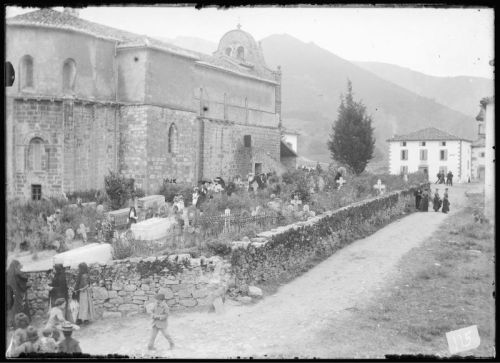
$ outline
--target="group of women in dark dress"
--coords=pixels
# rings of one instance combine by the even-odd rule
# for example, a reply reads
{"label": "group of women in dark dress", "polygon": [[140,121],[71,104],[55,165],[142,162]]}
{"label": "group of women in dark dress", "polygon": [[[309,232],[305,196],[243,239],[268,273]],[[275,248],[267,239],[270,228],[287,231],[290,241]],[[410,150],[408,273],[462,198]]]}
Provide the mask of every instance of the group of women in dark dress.
{"label": "group of women in dark dress", "polygon": [[[418,188],[414,193],[415,199],[415,203],[416,209],[425,212],[427,212],[429,208],[429,202],[431,198],[431,193],[430,189],[426,189]],[[432,200],[433,208],[436,213],[443,207],[441,211],[445,214],[449,212],[450,203],[448,196],[448,188],[446,188],[444,194],[443,199],[440,197],[438,188],[436,189]]]}
{"label": "group of women in dark dress", "polygon": [[[70,299],[65,270],[62,264],[56,264],[54,267],[54,275],[49,285],[50,290],[49,295],[49,314],[53,308],[61,306],[61,301],[64,300],[64,319],[69,322],[79,324],[85,324],[94,319],[95,315],[90,286],[88,267],[86,263],[80,263],[78,267],[78,273],[72,298],[78,302],[78,312],[75,320],[69,308],[69,303]],[[10,264],[7,273],[7,314],[9,326],[15,326],[15,316],[19,313],[24,313],[31,321],[27,293],[28,276],[26,272],[21,271],[23,265],[17,260],[13,260]]]}

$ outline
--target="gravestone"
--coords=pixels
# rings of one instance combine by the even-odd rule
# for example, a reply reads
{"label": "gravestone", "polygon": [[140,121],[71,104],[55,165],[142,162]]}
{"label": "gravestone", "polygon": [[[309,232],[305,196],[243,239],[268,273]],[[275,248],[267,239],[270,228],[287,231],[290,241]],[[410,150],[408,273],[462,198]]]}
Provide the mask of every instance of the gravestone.
{"label": "gravestone", "polygon": [[300,200],[298,195],[296,193],[294,197],[290,202],[293,207],[294,212],[299,210],[299,206],[302,205],[302,201]]}
{"label": "gravestone", "polygon": [[70,228],[65,231],[66,240],[69,242],[70,242],[74,239],[75,235],[74,231],[72,231],[74,230]]}
{"label": "gravestone", "polygon": [[323,191],[325,187],[325,183],[324,178],[320,175],[318,178],[318,191],[321,192]]}
{"label": "gravestone", "polygon": [[337,190],[340,190],[343,185],[343,184],[347,183],[346,182],[342,176],[337,180],[338,187]]}
{"label": "gravestone", "polygon": [[165,238],[171,231],[176,223],[174,216],[167,218],[160,218],[154,217],[141,222],[136,223],[131,225],[131,230],[136,239],[145,240],[149,241],[154,240]]}
{"label": "gravestone", "polygon": [[150,195],[145,197],[137,199],[137,207],[143,210],[146,210],[150,208],[154,208],[155,202],[156,204],[156,208],[160,207],[165,204],[165,197],[162,195]]}
{"label": "gravestone", "polygon": [[101,213],[100,214],[104,212],[104,206],[101,204],[99,204],[96,208],[97,213]]}
{"label": "gravestone", "polygon": [[381,181],[379,178],[377,182],[373,187],[377,190],[377,194],[380,195],[384,194],[386,187]]}
{"label": "gravestone", "polygon": [[82,223],[77,230],[77,233],[81,236],[83,241],[86,243],[87,241],[87,233],[89,232],[89,228],[87,227]]}
{"label": "gravestone", "polygon": [[309,210],[309,205],[307,204],[306,203],[303,207],[303,212],[305,212],[309,213],[310,209]]}

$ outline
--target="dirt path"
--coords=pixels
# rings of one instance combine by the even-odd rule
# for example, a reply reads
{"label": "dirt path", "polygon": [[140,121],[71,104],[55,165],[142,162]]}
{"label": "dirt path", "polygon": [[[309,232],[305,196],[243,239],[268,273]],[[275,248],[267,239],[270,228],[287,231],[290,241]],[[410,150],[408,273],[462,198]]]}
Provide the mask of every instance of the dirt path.
{"label": "dirt path", "polygon": [[[397,273],[396,265],[402,256],[430,236],[449,215],[433,212],[415,213],[393,223],[370,236],[347,246],[306,273],[279,289],[275,295],[267,297],[257,304],[248,306],[227,306],[224,314],[188,313],[171,316],[169,330],[176,342],[176,350],[167,351],[168,344],[161,335],[157,337],[157,349],[153,354],[146,349],[149,333],[149,318],[144,315],[118,321],[106,320],[97,322],[75,334],[85,352],[92,354],[125,354],[139,358],[151,356],[181,358],[198,358],[259,357],[320,357],[327,358],[324,347],[318,345],[316,335],[338,314],[353,306],[357,301],[367,301],[391,279],[391,274]],[[464,205],[464,192],[475,186],[454,186],[450,191],[452,214]],[[353,351],[351,357],[357,356]]]}

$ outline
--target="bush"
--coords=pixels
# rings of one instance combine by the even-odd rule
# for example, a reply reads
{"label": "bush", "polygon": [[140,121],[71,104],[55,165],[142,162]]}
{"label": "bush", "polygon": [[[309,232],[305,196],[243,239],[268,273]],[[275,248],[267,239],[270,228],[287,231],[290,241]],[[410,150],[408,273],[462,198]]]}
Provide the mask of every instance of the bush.
{"label": "bush", "polygon": [[116,210],[125,207],[127,201],[133,197],[134,189],[134,178],[127,178],[111,171],[109,175],[105,177],[105,186],[106,192],[110,200],[111,208],[112,210]]}
{"label": "bush", "polygon": [[206,246],[209,252],[214,255],[223,256],[227,256],[231,254],[232,250],[230,245],[229,242],[223,241],[210,241],[212,242],[207,242]]}
{"label": "bush", "polygon": [[158,192],[159,195],[163,195],[165,198],[165,202],[172,203],[175,196],[179,194],[183,194],[185,204],[189,206],[192,202],[192,198],[193,188],[190,184],[186,183],[165,183],[165,181]]}

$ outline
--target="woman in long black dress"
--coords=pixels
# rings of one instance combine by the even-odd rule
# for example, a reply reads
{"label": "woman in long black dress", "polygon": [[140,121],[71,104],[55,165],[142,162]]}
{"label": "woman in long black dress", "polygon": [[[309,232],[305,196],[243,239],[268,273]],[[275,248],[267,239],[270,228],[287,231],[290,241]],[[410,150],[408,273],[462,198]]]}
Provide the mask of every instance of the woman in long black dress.
{"label": "woman in long black dress", "polygon": [[436,189],[434,196],[433,203],[433,208],[435,212],[438,212],[441,207],[441,199],[439,195],[439,191]]}
{"label": "woman in long black dress", "polygon": [[14,316],[19,313],[24,313],[30,318],[29,308],[27,296],[27,287],[28,277],[27,273],[21,271],[22,265],[18,260],[12,260],[7,271],[7,292],[8,324],[12,326],[14,325]]}
{"label": "woman in long black dress", "polygon": [[421,211],[426,212],[428,212],[429,200],[429,194],[427,190],[424,190],[422,194],[422,198],[420,202],[420,205]]}
{"label": "woman in long black dress", "polygon": [[54,264],[54,277],[49,285],[51,288],[49,294],[50,305],[51,307],[55,306],[55,301],[60,298],[64,299],[66,304],[65,313],[65,318],[70,321],[72,321],[70,312],[68,308],[68,303],[69,295],[67,283],[66,276],[64,268],[62,264]]}
{"label": "woman in long black dress", "polygon": [[415,199],[415,206],[418,211],[420,209],[420,205],[422,197],[422,191],[419,187],[414,193]]}
{"label": "woman in long black dress", "polygon": [[450,204],[448,199],[448,195],[446,192],[443,198],[442,211],[445,214],[449,212],[449,208]]}

